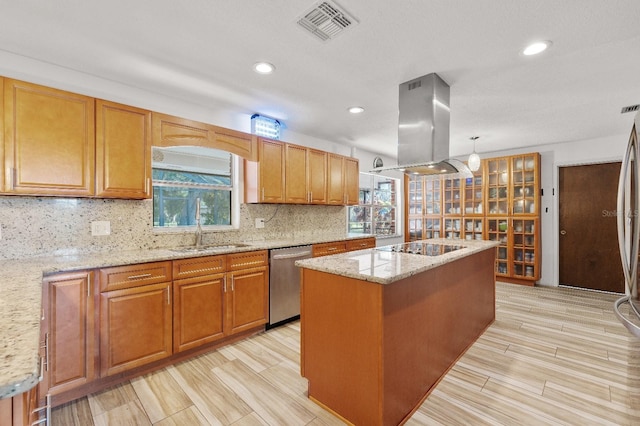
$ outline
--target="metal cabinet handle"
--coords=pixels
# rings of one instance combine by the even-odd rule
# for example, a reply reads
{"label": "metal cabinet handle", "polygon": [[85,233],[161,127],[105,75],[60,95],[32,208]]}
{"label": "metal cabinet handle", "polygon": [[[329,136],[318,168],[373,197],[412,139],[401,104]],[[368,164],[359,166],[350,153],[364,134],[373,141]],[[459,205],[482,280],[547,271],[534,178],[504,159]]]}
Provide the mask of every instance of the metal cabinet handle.
{"label": "metal cabinet handle", "polygon": [[567,231],[566,233],[566,230],[561,230],[560,233],[562,235],[566,235]]}

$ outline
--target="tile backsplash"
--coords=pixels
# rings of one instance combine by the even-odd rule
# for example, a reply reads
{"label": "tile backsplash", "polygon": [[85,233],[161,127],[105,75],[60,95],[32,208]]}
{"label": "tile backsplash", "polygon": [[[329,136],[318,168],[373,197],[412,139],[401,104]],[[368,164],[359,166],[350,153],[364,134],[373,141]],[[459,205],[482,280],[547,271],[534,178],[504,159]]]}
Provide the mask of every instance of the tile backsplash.
{"label": "tile backsplash", "polygon": [[[193,231],[178,232],[154,231],[152,224],[152,200],[126,200],[0,196],[0,259],[13,259],[38,256],[58,255],[119,250],[148,249],[192,245],[195,239]],[[346,207],[339,206],[286,205],[264,204],[241,204],[239,229],[224,231],[204,231],[203,244],[269,240],[284,240],[305,238],[314,239],[343,239],[346,232]],[[91,236],[91,225],[92,221],[110,221],[111,234],[107,236]],[[264,229],[255,229],[255,218],[264,218],[266,222]]]}

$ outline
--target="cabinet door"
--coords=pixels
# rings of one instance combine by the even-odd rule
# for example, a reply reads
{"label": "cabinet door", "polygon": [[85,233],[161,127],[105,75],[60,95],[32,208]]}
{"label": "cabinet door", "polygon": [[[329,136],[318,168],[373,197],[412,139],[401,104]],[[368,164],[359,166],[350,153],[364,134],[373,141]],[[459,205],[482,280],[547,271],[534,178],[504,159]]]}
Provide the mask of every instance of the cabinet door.
{"label": "cabinet door", "polygon": [[150,157],[151,141],[151,112],[144,110],[100,100],[96,100],[96,195],[100,197],[142,199],[151,197],[150,181],[151,175],[151,161]]}
{"label": "cabinet door", "polygon": [[358,204],[359,200],[359,163],[357,159],[345,157],[344,160],[344,182],[345,204],[350,205]]}
{"label": "cabinet door", "polygon": [[509,162],[507,157],[501,157],[487,160],[487,177],[486,181],[488,190],[486,194],[487,202],[485,203],[487,210],[486,214],[489,216],[502,216],[510,214],[509,211]]}
{"label": "cabinet door", "polygon": [[161,283],[127,289],[111,291],[100,294],[100,360],[102,377],[122,372],[169,356],[172,352],[172,310],[170,289],[171,283]]}
{"label": "cabinet door", "polygon": [[307,149],[301,146],[286,144],[285,149],[285,202],[293,204],[307,204],[309,201],[309,193],[307,183],[308,170],[307,169]]}
{"label": "cabinet door", "polygon": [[223,305],[223,288],[225,280],[225,273],[179,280],[174,281],[173,286],[174,309],[173,316],[173,343],[174,353],[197,347],[224,337],[223,331]]}
{"label": "cabinet door", "polygon": [[327,204],[343,205],[345,201],[345,195],[344,191],[345,183],[343,169],[343,164],[344,158],[340,155],[329,153],[328,156],[328,172],[327,176],[328,180],[327,197]]}
{"label": "cabinet door", "polygon": [[229,129],[213,126],[212,127],[215,133],[215,148],[230,152],[252,161],[256,161],[258,156],[257,147],[257,136]]}
{"label": "cabinet door", "polygon": [[314,204],[327,204],[327,152],[311,149],[307,150],[308,170],[308,180],[309,182],[308,189],[310,193],[310,202]]}
{"label": "cabinet door", "polygon": [[513,156],[511,159],[511,213],[515,216],[523,215],[532,216],[538,216],[540,208],[539,203],[539,154],[534,153],[523,155]]}
{"label": "cabinet door", "polygon": [[285,162],[285,144],[281,142],[261,139],[259,147],[260,155],[259,153],[260,183],[259,188],[260,192],[259,196],[260,202],[269,203],[282,203],[285,199],[285,176],[284,172]]}
{"label": "cabinet door", "polygon": [[76,273],[67,273],[46,277],[43,281],[44,333],[44,344],[46,348],[46,370],[44,374],[47,389],[41,389],[42,393],[56,394],[86,384],[95,378],[96,354],[95,355],[96,336],[94,324],[94,301],[92,288],[93,272],[80,272]]}
{"label": "cabinet door", "polygon": [[499,245],[496,250],[496,275],[507,277],[512,274],[512,267],[511,258],[509,255],[510,249],[509,234],[510,220],[507,216],[502,218],[490,218],[486,219],[487,223],[486,239],[490,241],[498,241]]}
{"label": "cabinet door", "polygon": [[6,192],[19,194],[44,195],[88,196],[94,195],[94,172],[95,150],[94,117],[94,99],[84,96],[15,80],[5,79],[4,96],[5,148]]}
{"label": "cabinet door", "polygon": [[227,273],[226,298],[226,308],[227,320],[225,328],[228,335],[247,330],[267,323],[268,319],[268,267],[264,266],[262,267],[235,271]]}

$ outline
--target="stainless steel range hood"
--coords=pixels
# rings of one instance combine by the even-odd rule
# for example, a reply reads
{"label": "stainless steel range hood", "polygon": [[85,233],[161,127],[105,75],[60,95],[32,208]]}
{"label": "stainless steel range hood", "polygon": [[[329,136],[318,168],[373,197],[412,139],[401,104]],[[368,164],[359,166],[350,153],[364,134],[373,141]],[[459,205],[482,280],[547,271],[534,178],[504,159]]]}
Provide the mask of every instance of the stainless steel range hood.
{"label": "stainless steel range hood", "polygon": [[435,72],[406,82],[399,86],[398,166],[377,168],[371,171],[376,172],[388,170],[395,170],[410,174],[425,175],[432,175],[436,177],[471,177],[472,173],[466,165],[461,161],[449,158],[450,96],[450,88]]}

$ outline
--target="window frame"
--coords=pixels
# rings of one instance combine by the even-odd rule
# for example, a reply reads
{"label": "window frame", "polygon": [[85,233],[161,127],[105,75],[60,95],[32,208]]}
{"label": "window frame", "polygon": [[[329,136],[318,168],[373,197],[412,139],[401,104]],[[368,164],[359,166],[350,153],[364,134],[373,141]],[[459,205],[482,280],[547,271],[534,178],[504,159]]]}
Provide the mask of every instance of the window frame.
{"label": "window frame", "polygon": [[[241,188],[239,177],[242,171],[240,168],[241,160],[239,156],[233,153],[229,153],[231,157],[231,187],[230,191],[231,195],[230,205],[231,209],[230,219],[231,223],[228,225],[200,225],[204,232],[221,232],[239,229],[240,224]],[[169,233],[190,233],[195,232],[196,225],[161,226],[155,226],[153,219],[155,204],[154,198],[152,193],[151,204],[152,202],[152,228],[154,233],[162,234]],[[164,181],[158,184],[152,179],[151,185],[152,189],[157,186],[172,187],[198,187],[198,185],[182,184],[175,185],[169,184]],[[215,185],[210,185],[206,189],[215,189]],[[204,173],[196,171],[184,170],[193,173]],[[153,169],[157,169],[152,166],[152,177],[153,175]]]}

